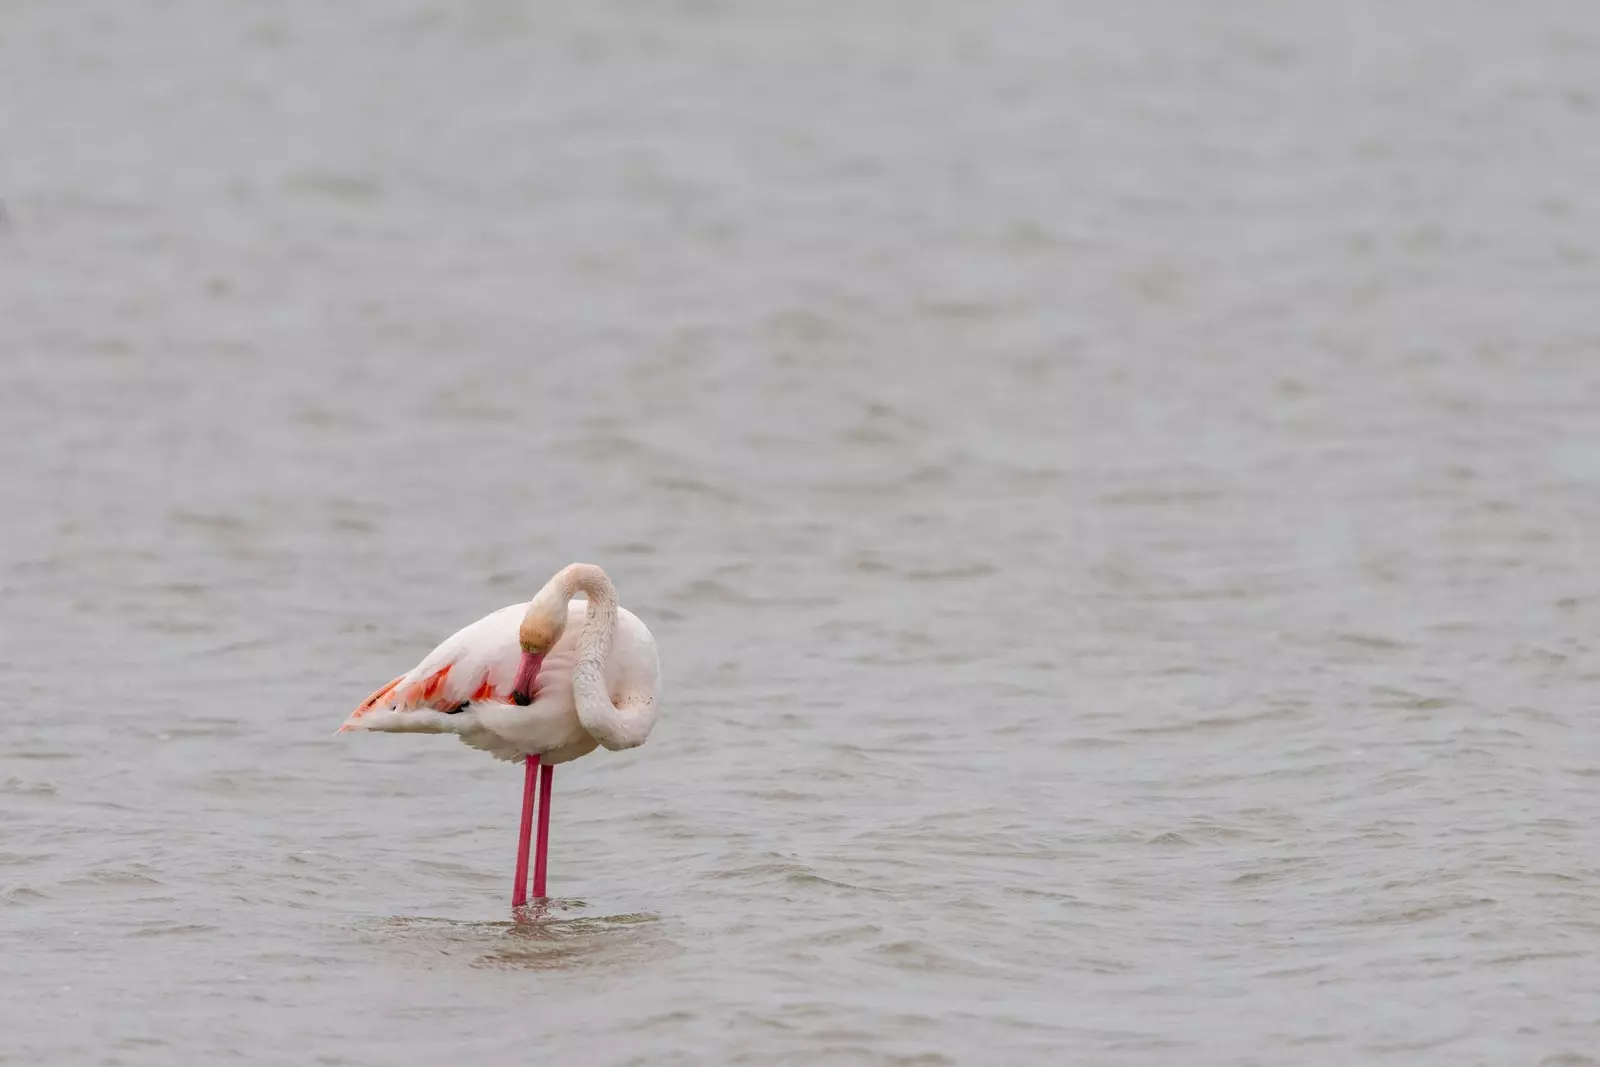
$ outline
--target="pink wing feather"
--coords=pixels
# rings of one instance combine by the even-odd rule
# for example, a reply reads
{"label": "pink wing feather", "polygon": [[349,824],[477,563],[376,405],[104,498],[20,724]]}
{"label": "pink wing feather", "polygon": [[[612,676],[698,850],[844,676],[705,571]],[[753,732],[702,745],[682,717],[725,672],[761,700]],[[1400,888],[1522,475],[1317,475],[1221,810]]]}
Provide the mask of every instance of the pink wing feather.
{"label": "pink wing feather", "polygon": [[469,703],[484,701],[510,703],[512,687],[522,654],[516,628],[527,605],[521,604],[505,607],[467,626],[437,646],[416,667],[372,693],[350,714],[340,732],[357,728],[358,719],[378,711],[406,711],[424,708],[450,713]]}

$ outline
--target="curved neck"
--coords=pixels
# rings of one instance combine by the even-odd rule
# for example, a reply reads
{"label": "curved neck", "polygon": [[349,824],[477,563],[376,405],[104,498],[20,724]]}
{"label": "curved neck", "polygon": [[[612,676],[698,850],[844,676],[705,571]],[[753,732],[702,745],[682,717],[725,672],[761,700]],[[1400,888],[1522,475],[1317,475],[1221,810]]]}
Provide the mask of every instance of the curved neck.
{"label": "curved neck", "polygon": [[576,661],[573,671],[573,691],[577,714],[582,727],[604,747],[610,750],[630,748],[642,743],[649,726],[623,716],[612,702],[605,680],[605,667],[612,647],[617,623],[618,605],[615,589],[608,577],[598,566],[574,563],[563,571],[561,577],[568,596],[581,590],[587,598],[587,618],[576,644]]}

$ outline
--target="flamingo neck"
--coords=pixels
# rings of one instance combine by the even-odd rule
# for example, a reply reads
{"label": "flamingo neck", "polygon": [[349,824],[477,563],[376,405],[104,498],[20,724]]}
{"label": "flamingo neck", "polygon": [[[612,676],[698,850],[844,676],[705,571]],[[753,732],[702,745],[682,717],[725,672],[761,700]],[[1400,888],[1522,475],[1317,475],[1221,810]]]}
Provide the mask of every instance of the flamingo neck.
{"label": "flamingo neck", "polygon": [[616,591],[608,576],[598,567],[585,564],[572,564],[561,575],[568,597],[581,590],[587,598],[587,618],[576,644],[576,661],[573,671],[573,689],[577,715],[582,726],[606,749],[616,750],[634,747],[644,742],[650,725],[636,717],[622,715],[612,702],[605,680],[605,668],[614,640],[618,611]]}

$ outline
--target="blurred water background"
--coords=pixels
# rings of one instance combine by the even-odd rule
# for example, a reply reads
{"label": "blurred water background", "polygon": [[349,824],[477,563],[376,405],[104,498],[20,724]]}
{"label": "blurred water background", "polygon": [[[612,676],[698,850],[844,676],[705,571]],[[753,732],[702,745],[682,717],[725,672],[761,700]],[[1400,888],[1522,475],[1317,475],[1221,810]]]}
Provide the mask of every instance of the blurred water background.
{"label": "blurred water background", "polygon": [[[0,1063],[1135,1064],[1596,1064],[1600,1042],[1600,569],[1600,10],[1587,3],[929,3],[93,2],[0,4],[0,614]],[[515,924],[507,908],[520,775],[445,737],[332,736],[348,709],[464,622],[522,598],[575,558],[603,564],[661,642],[668,700],[648,747],[590,757],[557,772],[549,914]]]}

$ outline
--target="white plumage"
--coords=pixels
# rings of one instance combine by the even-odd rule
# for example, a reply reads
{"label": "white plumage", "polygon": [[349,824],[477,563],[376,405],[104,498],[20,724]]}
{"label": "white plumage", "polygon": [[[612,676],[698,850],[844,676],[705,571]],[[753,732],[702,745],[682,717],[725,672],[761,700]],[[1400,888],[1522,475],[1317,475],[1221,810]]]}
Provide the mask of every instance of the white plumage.
{"label": "white plumage", "polygon": [[502,608],[460,630],[431,651],[418,665],[375,692],[351,713],[339,731],[455,733],[464,742],[504,760],[523,760],[526,769],[512,905],[519,908],[526,902],[529,849],[537,786],[539,831],[533,876],[534,897],[544,898],[553,766],[590,753],[598,746],[621,750],[645,743],[659,711],[660,673],[655,642],[645,623],[618,605],[615,589],[603,570],[590,564],[570,564],[552,577],[531,601]]}
{"label": "white plumage", "polygon": [[[559,764],[587,754],[608,739],[585,729],[574,694],[574,678],[586,637],[593,637],[589,627],[591,606],[599,605],[597,625],[609,614],[615,618],[609,648],[600,667],[606,693],[618,717],[629,725],[630,743],[612,743],[608,747],[631,747],[647,737],[657,714],[661,682],[656,643],[646,625],[628,610],[602,602],[611,583],[607,580],[584,590],[591,600],[567,599],[566,622],[559,637],[544,656],[532,702],[522,707],[512,701],[512,689],[524,651],[519,640],[519,627],[541,598],[504,607],[465,627],[438,645],[416,666],[372,695],[348,717],[340,731],[454,733],[469,745],[511,762],[536,754],[544,765]],[[585,584],[582,564],[561,571],[546,588],[550,593]]]}

